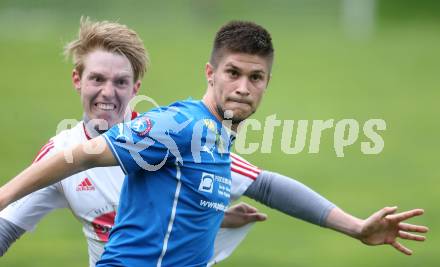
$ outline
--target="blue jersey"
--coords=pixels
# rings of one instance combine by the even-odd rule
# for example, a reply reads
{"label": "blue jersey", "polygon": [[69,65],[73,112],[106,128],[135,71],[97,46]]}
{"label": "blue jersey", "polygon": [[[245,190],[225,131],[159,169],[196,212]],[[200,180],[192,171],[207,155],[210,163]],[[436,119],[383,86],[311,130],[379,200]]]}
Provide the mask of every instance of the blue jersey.
{"label": "blue jersey", "polygon": [[104,136],[108,144],[126,175],[123,185],[116,219],[103,255],[97,266],[206,266],[213,253],[214,240],[223,218],[224,210],[228,207],[231,185],[229,151],[232,139],[228,131],[217,118],[213,116],[202,102],[189,100],[177,102],[167,107],[155,109],[141,115],[131,122],[117,125],[111,128]]}

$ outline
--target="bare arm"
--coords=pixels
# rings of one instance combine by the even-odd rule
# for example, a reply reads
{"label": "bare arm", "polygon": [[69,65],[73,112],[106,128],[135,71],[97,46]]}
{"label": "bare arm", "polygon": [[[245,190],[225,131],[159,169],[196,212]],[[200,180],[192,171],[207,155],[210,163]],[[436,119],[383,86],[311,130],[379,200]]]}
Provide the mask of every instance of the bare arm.
{"label": "bare arm", "polygon": [[70,151],[72,162],[65,155],[70,155],[64,151],[60,152],[47,160],[36,163],[26,169],[6,184],[0,188],[0,210],[4,209],[8,205],[24,196],[37,190],[50,185],[76,173],[94,167],[117,166],[117,162],[109,148],[104,138],[101,136],[76,146]]}
{"label": "bare arm", "polygon": [[404,239],[418,241],[423,241],[427,238],[423,236],[414,234],[409,232],[428,233],[428,228],[424,226],[410,224],[402,222],[413,217],[422,215],[425,212],[421,209],[415,209],[399,213],[394,213],[397,211],[397,207],[386,207],[376,212],[366,219],[363,220],[346,213],[335,206],[332,210],[326,220],[326,226],[330,228],[355,238],[367,245],[376,245],[389,244],[401,252],[407,255],[411,255],[412,251],[397,241],[397,237]]}

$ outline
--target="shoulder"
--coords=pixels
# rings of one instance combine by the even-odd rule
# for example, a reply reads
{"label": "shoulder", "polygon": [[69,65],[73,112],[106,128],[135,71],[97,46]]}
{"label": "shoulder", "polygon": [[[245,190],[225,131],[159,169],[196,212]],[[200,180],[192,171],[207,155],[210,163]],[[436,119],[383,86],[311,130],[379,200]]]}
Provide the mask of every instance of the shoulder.
{"label": "shoulder", "polygon": [[166,106],[155,108],[145,113],[143,113],[153,117],[168,117],[166,118],[172,117],[177,120],[188,119],[196,118],[200,113],[201,107],[199,103],[201,101],[187,100],[183,100],[181,101],[177,101]]}
{"label": "shoulder", "polygon": [[151,129],[152,133],[157,132],[167,132],[171,134],[176,133],[184,133],[193,127],[191,127],[197,119],[197,115],[201,113],[196,110],[200,107],[197,107],[196,101],[191,101],[187,100],[185,101],[181,101],[175,102],[167,106],[155,108],[147,112],[140,114],[134,121],[133,119],[132,125],[138,126],[142,125],[148,129]]}
{"label": "shoulder", "polygon": [[36,162],[50,155],[62,150],[75,144],[80,143],[84,135],[84,132],[82,128],[83,123],[79,122],[77,125],[70,129],[63,130],[58,133],[47,141],[41,148],[37,154],[33,162]]}

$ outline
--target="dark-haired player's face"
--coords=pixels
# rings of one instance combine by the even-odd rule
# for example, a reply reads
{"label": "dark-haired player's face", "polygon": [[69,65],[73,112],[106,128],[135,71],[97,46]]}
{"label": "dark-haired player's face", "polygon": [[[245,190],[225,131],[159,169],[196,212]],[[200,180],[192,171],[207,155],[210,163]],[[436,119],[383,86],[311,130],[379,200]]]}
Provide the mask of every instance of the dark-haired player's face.
{"label": "dark-haired player's face", "polygon": [[216,68],[208,64],[207,68],[208,86],[212,87],[217,110],[220,116],[224,116],[225,111],[232,111],[232,119],[233,123],[239,123],[247,118],[255,112],[267,87],[270,76],[270,64],[268,59],[255,55],[239,53],[230,53],[225,55],[220,59]]}
{"label": "dark-haired player's face", "polygon": [[75,69],[72,79],[75,87],[80,94],[86,120],[99,119],[107,121],[109,127],[123,121],[125,110],[129,102],[136,94],[140,85],[139,81],[134,84],[134,74],[130,62],[126,57],[122,55],[101,50],[97,50],[88,54],[84,60],[84,69],[81,77]]}

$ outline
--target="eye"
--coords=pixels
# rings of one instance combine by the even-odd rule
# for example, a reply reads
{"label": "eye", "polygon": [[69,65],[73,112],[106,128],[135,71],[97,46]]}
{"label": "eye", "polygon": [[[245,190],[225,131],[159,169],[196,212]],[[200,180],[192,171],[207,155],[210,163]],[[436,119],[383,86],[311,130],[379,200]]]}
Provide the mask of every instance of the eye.
{"label": "eye", "polygon": [[90,76],[89,80],[94,81],[92,82],[100,83],[104,81],[104,78],[102,76],[98,75],[94,75]]}
{"label": "eye", "polygon": [[239,76],[239,72],[237,70],[233,69],[229,69],[226,71],[229,75],[229,77],[233,78],[237,78]]}
{"label": "eye", "polygon": [[120,79],[116,80],[116,85],[119,86],[124,86],[128,84],[128,81],[125,79]]}
{"label": "eye", "polygon": [[254,81],[259,81],[263,79],[263,76],[260,74],[252,74],[250,77],[251,80]]}

